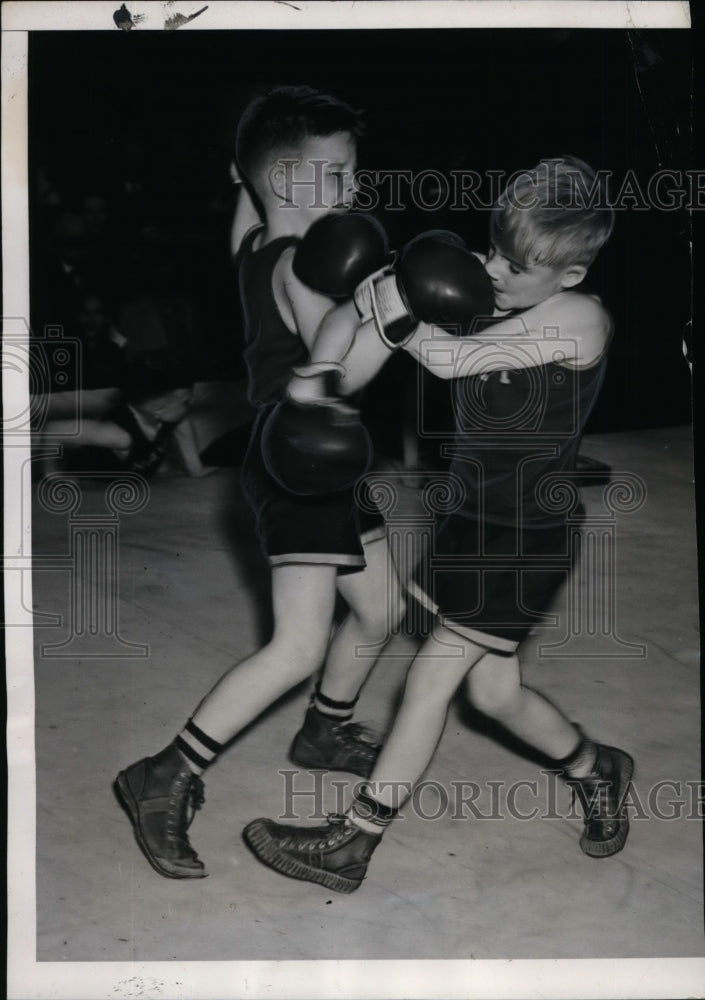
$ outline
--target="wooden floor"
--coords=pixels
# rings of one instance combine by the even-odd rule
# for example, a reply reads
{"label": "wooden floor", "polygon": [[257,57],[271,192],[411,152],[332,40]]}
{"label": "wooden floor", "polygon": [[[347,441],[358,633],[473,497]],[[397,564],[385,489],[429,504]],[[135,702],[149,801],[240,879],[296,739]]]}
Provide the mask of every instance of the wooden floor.
{"label": "wooden floor", "polygon": [[[613,561],[599,568],[607,635],[570,630],[568,589],[556,601],[557,622],[536,632],[522,649],[526,680],[557,702],[596,739],[626,748],[636,759],[631,835],[624,852],[603,862],[584,857],[577,844],[581,826],[567,790],[516,748],[507,745],[459,701],[453,705],[424,793],[386,835],[361,889],[349,897],[282,877],[259,865],[240,839],[243,825],[255,816],[276,816],[293,807],[305,825],[313,814],[335,809],[352,776],[298,771],[287,760],[288,746],[305,712],[310,686],[304,684],[274,706],[236,742],[206,774],[206,802],[191,828],[191,840],[207,863],[211,877],[191,883],[162,879],[148,866],[110,789],[117,770],[168,743],[209,687],[233,663],[256,649],[267,632],[268,578],[234,468],[201,480],[157,478],[144,505],[107,522],[104,486],[85,487],[81,511],[47,511],[47,497],[34,502],[34,605],[40,627],[35,630],[34,688],[36,700],[36,969],[76,976],[77,992],[45,995],[90,997],[80,966],[89,962],[97,996],[338,996],[530,996],[528,970],[527,992],[505,993],[482,980],[490,960],[703,958],[703,836],[696,805],[700,768],[700,709],[692,447],[687,427],[590,437],[584,442],[584,454],[606,461],[630,486],[606,506],[601,486],[584,490],[589,522],[614,533]],[[94,546],[118,536],[118,590],[109,603],[109,626],[76,642],[76,568],[71,539],[92,526]],[[299,982],[302,960],[331,962],[389,960],[460,962],[441,966],[434,993],[420,970],[417,980],[394,979],[398,993],[378,993],[368,979],[338,981],[328,965]],[[415,642],[400,633],[376,667],[362,695],[357,718],[384,730],[391,717]],[[283,964],[240,978],[241,962],[299,962],[282,984]],[[554,988],[547,973],[543,995],[584,996],[572,979]],[[209,977],[222,967],[205,965],[197,975],[187,963],[227,963],[215,987]],[[480,960],[458,987],[452,976],[469,960]],[[643,995],[654,997],[655,965]],[[193,974],[201,987],[178,992]],[[626,494],[643,486],[643,503]],[[114,988],[102,993],[109,967]],[[59,625],[41,616],[63,615]],[[84,561],[82,574],[98,573]]]}

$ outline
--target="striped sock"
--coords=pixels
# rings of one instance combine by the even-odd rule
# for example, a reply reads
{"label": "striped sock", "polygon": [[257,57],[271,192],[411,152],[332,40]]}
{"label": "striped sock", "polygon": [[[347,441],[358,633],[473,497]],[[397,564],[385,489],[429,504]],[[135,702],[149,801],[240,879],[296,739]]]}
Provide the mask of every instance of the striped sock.
{"label": "striped sock", "polygon": [[581,735],[581,739],[574,751],[567,757],[556,761],[557,765],[570,777],[576,779],[584,778],[591,774],[595,767],[597,756],[597,748],[595,743]]}
{"label": "striped sock", "polygon": [[368,785],[364,785],[355,792],[353,802],[347,814],[352,823],[368,833],[381,836],[397,814],[398,809],[386,806],[371,797]]}
{"label": "striped sock", "polygon": [[316,686],[312,703],[317,712],[323,716],[341,722],[349,721],[353,715],[353,711],[358,700],[359,696],[351,701],[340,701],[332,699],[322,693],[319,682]]}
{"label": "striped sock", "polygon": [[223,745],[214,740],[205,733],[190,719],[175,741],[176,746],[186,759],[190,769],[199,776],[212,761],[223,750]]}

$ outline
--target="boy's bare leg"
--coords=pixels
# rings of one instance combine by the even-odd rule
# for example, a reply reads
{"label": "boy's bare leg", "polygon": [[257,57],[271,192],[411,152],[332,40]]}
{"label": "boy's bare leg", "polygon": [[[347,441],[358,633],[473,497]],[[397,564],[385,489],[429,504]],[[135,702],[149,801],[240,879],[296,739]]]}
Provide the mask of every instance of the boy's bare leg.
{"label": "boy's bare leg", "polygon": [[[371,777],[371,795],[387,807],[398,807],[401,803],[404,789],[411,789],[421,777],[429,764],[444,728],[448,705],[456,689],[465,676],[469,699],[476,708],[502,725],[515,736],[555,761],[572,759],[570,773],[573,778],[586,778],[594,768],[595,756],[588,746],[579,752],[584,742],[580,731],[544,696],[522,684],[519,658],[515,655],[503,655],[491,652],[441,627],[423,646],[409,672],[401,708]],[[462,655],[448,656],[449,645],[462,649]]]}
{"label": "boy's bare leg", "polygon": [[402,705],[367,785],[356,792],[347,816],[330,816],[327,828],[297,828],[264,819],[254,820],[244,831],[245,840],[263,863],[286,875],[319,883],[340,892],[352,892],[362,883],[370,859],[384,832],[430,763],[445,726],[448,707],[455,690],[467,674],[469,692],[476,706],[528,743],[548,754],[576,789],[585,813],[585,827],[580,844],[585,853],[594,857],[609,857],[623,848],[630,827],[624,803],[632,773],[632,759],[622,751],[590,742],[542,695],[522,685],[518,657],[497,655],[441,627],[424,644],[408,673]]}
{"label": "boy's bare leg", "polygon": [[522,683],[520,663],[517,655],[503,655],[487,651],[469,673],[466,688],[469,700],[478,710],[497,721],[517,737],[552,758],[558,760],[568,757],[576,750],[581,738],[575,726],[545,697]]}
{"label": "boy's bare leg", "polygon": [[409,670],[406,680],[402,703],[370,779],[370,793],[374,799],[389,808],[397,809],[411,792],[414,785],[428,767],[444,730],[449,704],[457,688],[476,662],[485,655],[484,648],[465,641],[440,626],[423,644]]}
{"label": "boy's bare leg", "polygon": [[379,751],[378,740],[373,733],[350,721],[361,689],[379,654],[404,611],[398,579],[391,560],[386,538],[381,538],[365,546],[366,568],[360,572],[339,577],[338,588],[349,607],[349,612],[333,638],[323,671],[302,728],[295,738],[291,750],[291,760],[304,766],[345,770],[365,777],[369,776]]}
{"label": "boy's bare leg", "polygon": [[[263,863],[286,875],[319,883],[336,891],[348,893],[358,888],[364,878],[369,860],[401,803],[411,792],[413,779],[423,773],[431,759],[444,728],[448,706],[454,692],[474,662],[483,655],[484,649],[455,641],[455,651],[442,643],[445,636],[453,643],[452,635],[441,631],[426,641],[409,671],[401,707],[366,789],[357,791],[348,816],[331,816],[327,827],[318,828],[294,827],[264,819],[253,820],[244,830],[245,841]],[[459,650],[460,656],[449,655]]]}
{"label": "boy's bare leg", "polygon": [[133,823],[137,840],[150,863],[160,874],[172,878],[200,878],[206,875],[205,868],[189,841],[188,830],[193,813],[204,801],[201,773],[231,739],[275,700],[317,668],[324,657],[334,610],[336,567],[294,564],[275,567],[272,572],[272,592],[275,627],[271,641],[262,649],[226,673],[206,697],[176,739],[155,756],[138,761],[120,773],[116,780],[116,790]]}
{"label": "boy's bare leg", "polygon": [[386,538],[380,538],[365,546],[366,567],[363,571],[338,577],[338,589],[349,606],[349,612],[337,632],[331,644],[321,679],[320,690],[330,698],[343,701],[356,698],[384,644],[389,640],[392,630],[398,625],[404,610],[400,592],[401,588],[395,571]]}
{"label": "boy's bare leg", "polygon": [[324,659],[334,610],[336,568],[331,565],[276,565],[272,570],[272,596],[274,631],[268,644],[224,675],[201,703],[193,715],[193,722],[217,742],[224,743],[231,739],[271,704],[294,686],[314,673]]}

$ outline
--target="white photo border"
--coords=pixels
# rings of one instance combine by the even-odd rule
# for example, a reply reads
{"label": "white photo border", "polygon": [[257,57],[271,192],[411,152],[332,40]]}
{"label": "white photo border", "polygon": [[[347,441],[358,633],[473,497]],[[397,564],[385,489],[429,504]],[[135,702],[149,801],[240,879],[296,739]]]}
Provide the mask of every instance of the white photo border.
{"label": "white photo border", "polygon": [[[31,578],[30,444],[29,434],[4,441],[5,608],[6,628],[8,728],[8,996],[14,1000],[122,998],[144,996],[210,1000],[236,998],[464,998],[638,998],[704,996],[705,958],[681,959],[464,961],[170,962],[101,962],[61,963],[36,961],[36,911],[34,710]],[[670,28],[686,31],[690,25],[689,4],[671,0],[651,2],[537,0],[521,3],[492,0],[452,0],[448,2],[210,2],[200,15],[179,30],[315,29],[501,27]],[[6,2],[2,10],[2,133],[3,292],[5,340],[28,336],[29,282],[27,128],[28,34],[33,31],[119,30],[112,17],[120,3],[113,2]],[[163,30],[165,18],[182,11],[186,18],[204,5],[197,2],[160,3],[127,1],[127,10],[141,18],[138,30]],[[5,414],[26,412],[30,395],[25,374],[3,355],[3,394]]]}

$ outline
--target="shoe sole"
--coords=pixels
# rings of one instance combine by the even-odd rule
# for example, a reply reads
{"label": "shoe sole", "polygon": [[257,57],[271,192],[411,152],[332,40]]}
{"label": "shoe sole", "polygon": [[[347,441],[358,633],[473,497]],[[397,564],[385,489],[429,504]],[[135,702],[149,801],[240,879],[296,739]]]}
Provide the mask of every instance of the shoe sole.
{"label": "shoe sole", "polygon": [[248,847],[262,863],[282,874],[292,878],[316,883],[340,893],[349,894],[358,889],[361,882],[349,879],[333,872],[317,869],[281,854],[276,842],[269,833],[263,819],[257,819],[246,826],[242,835]]}
{"label": "shoe sole", "polygon": [[163,867],[157,858],[153,856],[142,833],[139,815],[139,805],[134,797],[127,781],[126,772],[119,773],[113,785],[113,789],[118,801],[131,821],[137,842],[146,858],[155,871],[164,877],[181,880],[207,877],[208,873],[204,871],[197,871],[193,873],[176,872]]}
{"label": "shoe sole", "polygon": [[624,818],[619,820],[620,828],[617,834],[608,841],[599,841],[589,840],[583,832],[580,841],[580,847],[587,856],[595,858],[603,858],[613,856],[622,850],[626,843],[629,832],[629,821],[624,805],[625,798],[634,773],[634,762],[630,755],[616,748],[606,747],[604,748],[622,759],[623,765],[618,793],[618,800],[621,804],[619,816],[624,809]]}

